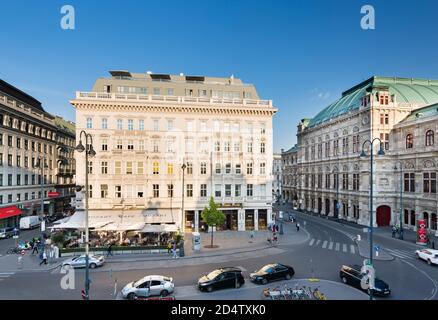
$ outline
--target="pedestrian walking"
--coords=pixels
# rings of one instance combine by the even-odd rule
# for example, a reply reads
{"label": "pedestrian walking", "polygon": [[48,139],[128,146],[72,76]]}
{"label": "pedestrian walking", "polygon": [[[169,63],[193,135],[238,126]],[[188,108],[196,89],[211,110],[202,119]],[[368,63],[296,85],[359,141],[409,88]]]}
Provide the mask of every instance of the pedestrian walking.
{"label": "pedestrian walking", "polygon": [[46,264],[47,266],[47,256],[45,251],[43,251],[42,254],[42,261],[40,263],[40,267],[42,264]]}
{"label": "pedestrian walking", "polygon": [[392,229],[392,237],[395,238],[396,230],[396,228],[393,224]]}
{"label": "pedestrian walking", "polygon": [[111,242],[108,247],[107,252],[107,257],[111,256],[109,255],[113,256],[112,251],[112,249],[113,243]]}
{"label": "pedestrian walking", "polygon": [[39,253],[38,248],[38,242],[36,241],[34,241],[33,244],[32,254],[36,253],[35,252],[35,250],[37,254]]}
{"label": "pedestrian walking", "polygon": [[300,225],[297,221],[296,228],[297,232],[298,232],[300,228]]}

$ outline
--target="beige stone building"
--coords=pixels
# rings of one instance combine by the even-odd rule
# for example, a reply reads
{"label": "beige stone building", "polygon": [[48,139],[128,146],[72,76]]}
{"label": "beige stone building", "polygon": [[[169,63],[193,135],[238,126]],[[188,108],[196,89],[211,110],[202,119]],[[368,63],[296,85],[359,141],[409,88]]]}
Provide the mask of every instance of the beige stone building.
{"label": "beige stone building", "polygon": [[[233,77],[224,78],[146,73],[132,73],[125,71],[111,71],[111,78],[98,78],[91,92],[77,92],[72,104],[76,109],[76,130],[78,142],[80,130],[85,130],[92,135],[96,156],[90,159],[89,167],[90,221],[110,231],[113,225],[115,230],[160,231],[182,229],[186,231],[201,230],[205,227],[200,214],[212,196],[226,215],[226,220],[221,229],[241,230],[264,229],[272,220],[272,118],[276,111],[271,100],[260,100],[255,87]],[[77,184],[85,185],[85,161],[83,153],[76,153]]]}
{"label": "beige stone building", "polygon": [[[417,151],[407,152],[402,146],[406,141],[401,135],[410,130],[421,140],[422,130],[432,130],[436,135],[436,120],[430,117],[426,120],[419,117],[416,121],[421,122],[421,128],[412,122],[413,111],[438,102],[438,81],[419,79],[373,77],[342,93],[342,97],[310,119],[303,119],[298,126],[297,139],[298,158],[295,175],[297,190],[296,195],[298,204],[302,209],[351,221],[369,226],[370,160],[370,144],[365,144],[366,158],[359,158],[364,141],[380,138],[385,155],[378,157],[379,142],[375,141],[374,173],[373,178],[374,198],[374,226],[385,226],[399,222],[399,171],[394,169],[398,159],[402,160],[404,165],[410,166],[414,163],[416,179],[416,193],[405,194],[406,208],[409,217],[403,219],[407,225],[415,225],[414,221],[426,211],[431,227],[436,219],[436,191],[422,192],[423,181],[419,180],[424,170],[429,172],[428,184],[431,191],[436,171],[436,146],[421,147],[419,142]],[[286,199],[293,200],[294,193],[289,193]],[[288,170],[285,170],[285,180],[289,179]],[[288,190],[286,182],[283,189]],[[416,216],[411,215],[411,209]]]}

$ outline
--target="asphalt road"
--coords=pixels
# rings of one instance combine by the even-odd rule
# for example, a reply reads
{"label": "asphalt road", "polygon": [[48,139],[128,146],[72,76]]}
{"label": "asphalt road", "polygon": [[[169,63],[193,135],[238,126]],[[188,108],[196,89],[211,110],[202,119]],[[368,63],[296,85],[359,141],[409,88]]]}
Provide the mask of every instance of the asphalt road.
{"label": "asphalt road", "polygon": [[[183,267],[169,267],[164,269],[130,270],[113,272],[96,269],[91,271],[91,286],[90,299],[117,299],[117,294],[126,283],[137,280],[145,275],[156,274],[164,274],[174,278],[177,295],[184,299],[204,299],[195,291],[191,291],[200,276],[216,268],[226,266],[238,266],[243,268],[245,277],[250,272],[259,268],[267,263],[280,262],[293,266],[296,273],[293,279],[319,278],[339,283],[338,290],[345,291],[344,299],[358,299],[358,290],[351,295],[347,294],[351,289],[340,283],[339,270],[343,264],[362,264],[363,260],[351,238],[362,231],[359,229],[317,217],[297,213],[298,220],[302,228],[310,233],[310,240],[304,244],[296,245],[279,244],[279,248],[286,250],[281,254],[236,261],[230,261],[224,265],[215,263]],[[375,266],[378,277],[389,283],[392,293],[390,297],[384,299],[438,299],[437,291],[438,267],[429,266],[422,261],[416,260],[413,253],[417,246],[394,239],[376,236],[375,241],[379,243],[382,248],[389,248],[400,255],[391,261],[375,261]],[[64,275],[58,269],[48,272],[18,273],[5,275],[0,274],[0,299],[81,299],[81,292],[84,280],[84,270],[75,270],[75,290],[65,290],[60,287],[61,279]],[[248,283],[246,288],[227,290],[215,293],[212,297],[218,300],[223,299],[255,299],[260,293],[263,287],[257,287]],[[295,225],[289,222],[284,225],[285,232],[296,232]]]}

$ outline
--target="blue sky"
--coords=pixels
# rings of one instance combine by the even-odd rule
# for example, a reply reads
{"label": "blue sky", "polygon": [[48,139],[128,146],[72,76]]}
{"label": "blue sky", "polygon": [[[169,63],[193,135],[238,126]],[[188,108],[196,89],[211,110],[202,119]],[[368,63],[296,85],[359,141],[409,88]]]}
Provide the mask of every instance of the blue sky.
{"label": "blue sky", "polygon": [[[341,92],[374,75],[412,77],[438,79],[438,26],[435,21],[438,11],[438,1],[432,0],[403,1],[389,0],[286,1],[212,0],[149,1],[145,0],[104,1],[92,0],[82,1],[70,0],[56,1],[16,0],[2,3],[2,16],[0,20],[0,38],[2,42],[0,53],[0,78],[26,91],[40,100],[47,111],[74,121],[74,110],[68,102],[77,90],[89,91],[97,77],[106,76],[111,69],[125,69],[135,72],[179,73],[228,77],[232,74],[255,85],[262,99],[272,99],[279,110],[274,119],[274,151],[291,147],[296,141],[296,126],[301,118],[314,116],[321,109],[340,97]],[[60,29],[61,7],[66,4],[72,4],[76,11],[76,30],[64,30]],[[372,4],[376,12],[376,29],[364,31],[360,28],[361,6]]]}

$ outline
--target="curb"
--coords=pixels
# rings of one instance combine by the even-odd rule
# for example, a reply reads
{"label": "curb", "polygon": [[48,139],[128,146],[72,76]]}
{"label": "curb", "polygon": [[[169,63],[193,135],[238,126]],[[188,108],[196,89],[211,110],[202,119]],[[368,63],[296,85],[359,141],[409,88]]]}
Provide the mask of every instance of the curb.
{"label": "curb", "polygon": [[7,270],[1,270],[1,272],[12,272],[16,273],[18,272],[23,273],[30,272],[28,273],[39,272],[52,271],[55,269],[59,268],[62,264],[63,263],[58,263],[58,264],[49,268],[43,269],[25,269]]}

